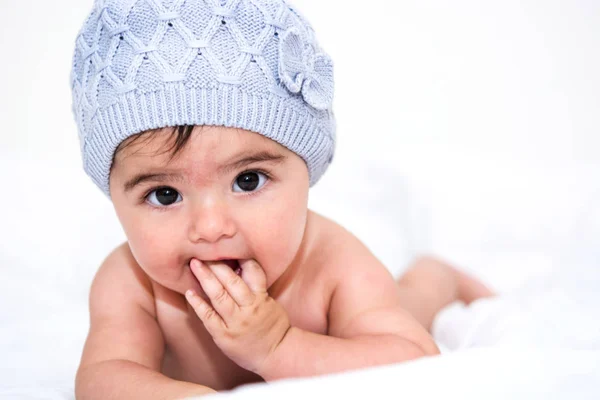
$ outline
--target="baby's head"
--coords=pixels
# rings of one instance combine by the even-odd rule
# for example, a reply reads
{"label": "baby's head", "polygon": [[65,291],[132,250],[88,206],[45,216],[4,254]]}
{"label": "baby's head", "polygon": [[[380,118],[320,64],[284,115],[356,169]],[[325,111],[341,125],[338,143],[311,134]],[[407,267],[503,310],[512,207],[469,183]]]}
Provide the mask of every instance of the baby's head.
{"label": "baby's head", "polygon": [[78,127],[85,170],[102,191],[111,198],[137,261],[154,280],[182,294],[194,280],[187,266],[192,257],[203,260],[255,258],[263,267],[271,285],[293,260],[300,248],[306,223],[308,190],[323,174],[333,158],[335,143],[335,124],[331,105],[333,97],[333,76],[331,59],[321,50],[307,21],[282,0],[164,0],[97,0],[77,39],[72,73],[73,109]]}

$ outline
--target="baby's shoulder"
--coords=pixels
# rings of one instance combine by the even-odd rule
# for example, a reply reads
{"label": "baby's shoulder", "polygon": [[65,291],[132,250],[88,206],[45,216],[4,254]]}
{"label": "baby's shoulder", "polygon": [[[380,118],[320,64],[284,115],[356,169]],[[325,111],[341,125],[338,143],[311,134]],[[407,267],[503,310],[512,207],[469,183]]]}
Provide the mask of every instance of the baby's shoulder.
{"label": "baby's shoulder", "polygon": [[314,259],[319,266],[319,269],[328,271],[333,279],[340,279],[351,271],[360,268],[367,268],[372,267],[372,264],[381,264],[362,241],[360,240],[351,232],[338,223],[326,217],[312,211],[310,213],[310,220],[314,234],[313,245],[311,246]]}
{"label": "baby's shoulder", "polygon": [[351,232],[336,222],[318,214],[312,213],[313,223],[318,234],[315,235],[313,251],[316,269],[331,291],[332,295],[341,289],[352,291],[357,287],[364,287],[365,281],[377,286],[383,284],[389,285],[395,281],[392,274],[364,243]]}
{"label": "baby's shoulder", "polygon": [[152,284],[149,278],[136,261],[131,251],[127,242],[125,242],[113,250],[105,259],[99,268],[94,278],[90,292],[90,303],[101,303],[120,304],[124,307],[140,305],[145,311],[155,316],[154,296]]}

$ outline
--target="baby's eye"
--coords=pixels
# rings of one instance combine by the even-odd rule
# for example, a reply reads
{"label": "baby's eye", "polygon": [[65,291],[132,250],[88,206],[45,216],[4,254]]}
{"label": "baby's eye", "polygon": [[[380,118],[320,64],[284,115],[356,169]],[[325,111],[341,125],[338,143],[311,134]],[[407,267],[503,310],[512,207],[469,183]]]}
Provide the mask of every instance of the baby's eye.
{"label": "baby's eye", "polygon": [[266,182],[268,178],[265,174],[258,172],[252,171],[241,173],[238,177],[237,177],[233,185],[233,190],[236,192],[249,192],[254,191],[259,188],[263,186]]}
{"label": "baby's eye", "polygon": [[177,191],[172,188],[164,187],[154,190],[148,194],[147,199],[151,204],[158,207],[163,206],[167,206],[181,200],[181,195]]}

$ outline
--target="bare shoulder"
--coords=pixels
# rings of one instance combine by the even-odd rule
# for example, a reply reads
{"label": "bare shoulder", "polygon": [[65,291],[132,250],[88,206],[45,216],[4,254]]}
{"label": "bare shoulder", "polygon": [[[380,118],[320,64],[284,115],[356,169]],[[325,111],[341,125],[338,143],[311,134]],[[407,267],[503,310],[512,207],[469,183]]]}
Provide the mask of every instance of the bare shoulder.
{"label": "bare shoulder", "polygon": [[312,224],[313,237],[311,248],[311,264],[316,266],[315,274],[319,274],[319,278],[327,282],[328,292],[332,299],[341,292],[353,290],[358,284],[362,287],[365,294],[371,288],[382,288],[383,283],[390,290],[395,290],[395,282],[393,276],[375,255],[370,251],[366,245],[351,232],[336,222],[326,217],[311,211],[309,220]]}
{"label": "bare shoulder", "polygon": [[311,211],[311,216],[313,225],[316,232],[313,247],[313,251],[320,259],[321,266],[331,271],[337,281],[346,281],[350,272],[358,273],[359,271],[363,271],[371,273],[375,272],[393,280],[392,276],[385,267],[367,247],[364,243],[351,232],[336,222],[326,217]]}
{"label": "bare shoulder", "polygon": [[[90,305],[107,306],[111,307],[126,304],[137,304],[152,316],[155,316],[154,298],[151,281],[138,264],[131,252],[128,243],[125,242],[113,250],[106,258],[98,270],[93,281],[90,293]],[[99,307],[103,310],[110,311],[103,307]]]}
{"label": "bare shoulder", "polygon": [[164,347],[164,343],[160,327],[157,323],[151,282],[134,258],[126,242],[115,249],[104,261],[97,272],[91,286],[89,299],[90,321],[90,328],[82,357],[80,368],[107,360],[125,360],[132,361],[156,370],[160,368]]}
{"label": "bare shoulder", "polygon": [[319,238],[315,247],[322,256],[323,267],[329,271],[328,276],[333,287],[328,314],[330,336],[350,337],[369,332],[376,327],[384,327],[391,332],[405,331],[405,327],[414,325],[407,314],[401,310],[397,284],[391,273],[373,253],[352,233],[340,225],[322,216],[315,214],[315,224],[320,226]]}

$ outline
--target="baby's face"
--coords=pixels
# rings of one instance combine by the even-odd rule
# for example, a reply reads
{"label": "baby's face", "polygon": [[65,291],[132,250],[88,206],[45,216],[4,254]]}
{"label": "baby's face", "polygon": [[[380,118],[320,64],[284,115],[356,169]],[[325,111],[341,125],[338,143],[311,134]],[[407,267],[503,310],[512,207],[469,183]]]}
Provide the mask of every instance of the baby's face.
{"label": "baby's face", "polygon": [[142,138],[119,150],[115,156],[110,178],[110,192],[117,215],[123,227],[133,254],[139,264],[154,281],[172,290],[182,293],[191,288],[201,291],[199,284],[189,268],[191,258],[207,261],[255,259],[265,270],[269,286],[278,279],[292,262],[301,245],[306,224],[309,181],[307,166],[301,158],[281,145],[256,133],[232,128],[204,126],[195,128],[188,142],[172,160],[170,149],[173,143],[172,128],[165,128],[150,138]]}

